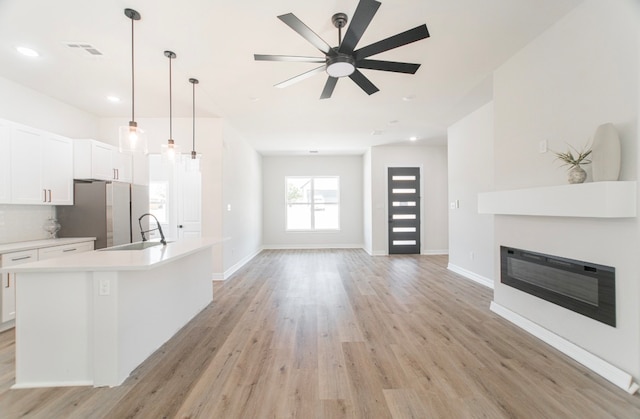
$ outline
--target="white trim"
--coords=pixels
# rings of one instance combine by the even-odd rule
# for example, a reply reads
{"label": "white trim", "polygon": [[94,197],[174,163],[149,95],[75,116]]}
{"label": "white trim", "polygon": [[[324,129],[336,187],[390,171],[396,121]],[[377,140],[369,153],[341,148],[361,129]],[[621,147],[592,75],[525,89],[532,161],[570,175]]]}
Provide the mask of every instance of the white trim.
{"label": "white trim", "polygon": [[80,381],[66,381],[40,382],[36,382],[15,384],[10,387],[12,389],[27,389],[36,388],[59,387],[65,387],[88,386],[93,386],[95,382],[82,380]]}
{"label": "white trim", "polygon": [[504,307],[492,301],[490,307],[491,311],[497,314],[568,356],[585,366],[617,386],[631,394],[635,394],[639,387],[633,380],[632,376],[593,354],[558,335]]}
{"label": "white trim", "polygon": [[371,253],[369,253],[373,256],[388,256],[388,255],[387,251],[383,250],[375,250]]}
{"label": "white trim", "polygon": [[231,277],[235,273],[260,253],[263,251],[263,248],[258,248],[254,253],[247,256],[242,259],[228,269],[223,273],[222,277],[218,274],[214,274],[213,280],[225,280]]}
{"label": "white trim", "polygon": [[283,244],[281,245],[264,245],[262,249],[269,250],[278,250],[311,249],[353,249],[351,248],[360,249],[364,249],[364,244]]}
{"label": "white trim", "polygon": [[433,249],[429,250],[423,250],[421,253],[421,255],[447,255],[449,254],[449,250],[447,249]]}
{"label": "white trim", "polygon": [[494,281],[489,278],[484,277],[466,269],[460,267],[456,265],[449,263],[447,269],[452,271],[466,278],[485,286],[489,288],[494,289]]}

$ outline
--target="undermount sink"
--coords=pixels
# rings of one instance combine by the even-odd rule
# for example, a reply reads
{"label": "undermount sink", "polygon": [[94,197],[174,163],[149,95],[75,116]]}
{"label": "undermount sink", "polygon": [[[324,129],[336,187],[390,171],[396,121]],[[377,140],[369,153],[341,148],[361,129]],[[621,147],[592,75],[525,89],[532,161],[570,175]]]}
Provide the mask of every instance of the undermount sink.
{"label": "undermount sink", "polygon": [[[152,247],[158,246],[162,246],[162,242],[153,242],[145,241],[143,242],[138,242],[130,244],[117,246],[103,249],[101,250],[106,251],[122,251],[139,250],[143,250]],[[166,243],[171,243],[170,241]]]}

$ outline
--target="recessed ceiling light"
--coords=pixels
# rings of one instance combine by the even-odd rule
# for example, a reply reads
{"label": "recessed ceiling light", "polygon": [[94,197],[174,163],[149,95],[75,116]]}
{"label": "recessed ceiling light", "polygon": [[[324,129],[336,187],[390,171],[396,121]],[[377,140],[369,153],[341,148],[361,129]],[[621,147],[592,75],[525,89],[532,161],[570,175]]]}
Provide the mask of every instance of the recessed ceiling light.
{"label": "recessed ceiling light", "polygon": [[114,103],[117,103],[121,101],[122,100],[118,97],[110,95],[111,96],[107,96],[107,100]]}
{"label": "recessed ceiling light", "polygon": [[413,141],[417,141],[418,138],[416,136],[412,136],[408,139],[413,142]]}
{"label": "recessed ceiling light", "polygon": [[402,100],[405,101],[410,101],[414,100],[416,96],[414,95],[410,95],[402,97]]}
{"label": "recessed ceiling light", "polygon": [[15,48],[19,53],[25,56],[30,57],[39,57],[40,55],[38,52],[30,48],[21,46],[19,46]]}

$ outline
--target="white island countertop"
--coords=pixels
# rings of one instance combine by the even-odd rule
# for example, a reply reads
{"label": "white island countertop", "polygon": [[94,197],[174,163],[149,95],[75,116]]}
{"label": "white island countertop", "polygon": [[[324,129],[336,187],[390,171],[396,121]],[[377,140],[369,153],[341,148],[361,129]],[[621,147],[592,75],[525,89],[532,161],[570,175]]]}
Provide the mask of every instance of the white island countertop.
{"label": "white island countertop", "polygon": [[119,271],[146,270],[158,267],[173,260],[178,259],[199,251],[206,247],[212,246],[223,241],[211,238],[190,238],[168,243],[166,246],[160,245],[140,250],[108,250],[126,245],[86,252],[61,258],[57,258],[14,266],[10,268],[12,272],[62,272],[85,271],[93,272],[108,271]]}

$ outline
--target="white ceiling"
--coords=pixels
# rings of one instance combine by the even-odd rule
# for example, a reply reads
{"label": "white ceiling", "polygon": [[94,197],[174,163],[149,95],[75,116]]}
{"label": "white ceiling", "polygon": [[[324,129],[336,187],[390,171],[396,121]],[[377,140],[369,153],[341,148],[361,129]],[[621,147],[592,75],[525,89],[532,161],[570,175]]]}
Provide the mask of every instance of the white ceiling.
{"label": "white ceiling", "polygon": [[[582,1],[573,0],[385,0],[361,40],[358,48],[426,23],[431,37],[370,58],[423,64],[415,75],[361,70],[381,90],[369,97],[349,79],[340,79],[330,100],[318,100],[327,76],[321,73],[282,90],[272,86],[312,68],[318,64],[254,61],[253,53],[316,56],[323,55],[275,16],[291,12],[330,44],[337,44],[337,30],[332,26],[331,16],[338,11],[352,15],[359,0],[296,1],[292,0],[57,0],[0,0],[0,75],[100,117],[131,117],[131,22],[122,11],[132,7],[143,16],[135,25],[136,87],[136,117],[168,117],[168,60],[162,52],[170,49],[178,55],[173,62],[173,117],[192,117],[190,77],[197,77],[197,116],[222,116],[262,154],[285,153],[359,153],[373,145],[407,143],[409,136],[417,136],[422,144],[444,144],[447,126],[491,99],[493,70]],[[70,42],[89,43],[104,54],[98,58],[66,46]],[[16,53],[15,46],[26,45],[40,52],[42,56],[31,60]],[[117,105],[106,100],[108,94],[123,98]]]}

